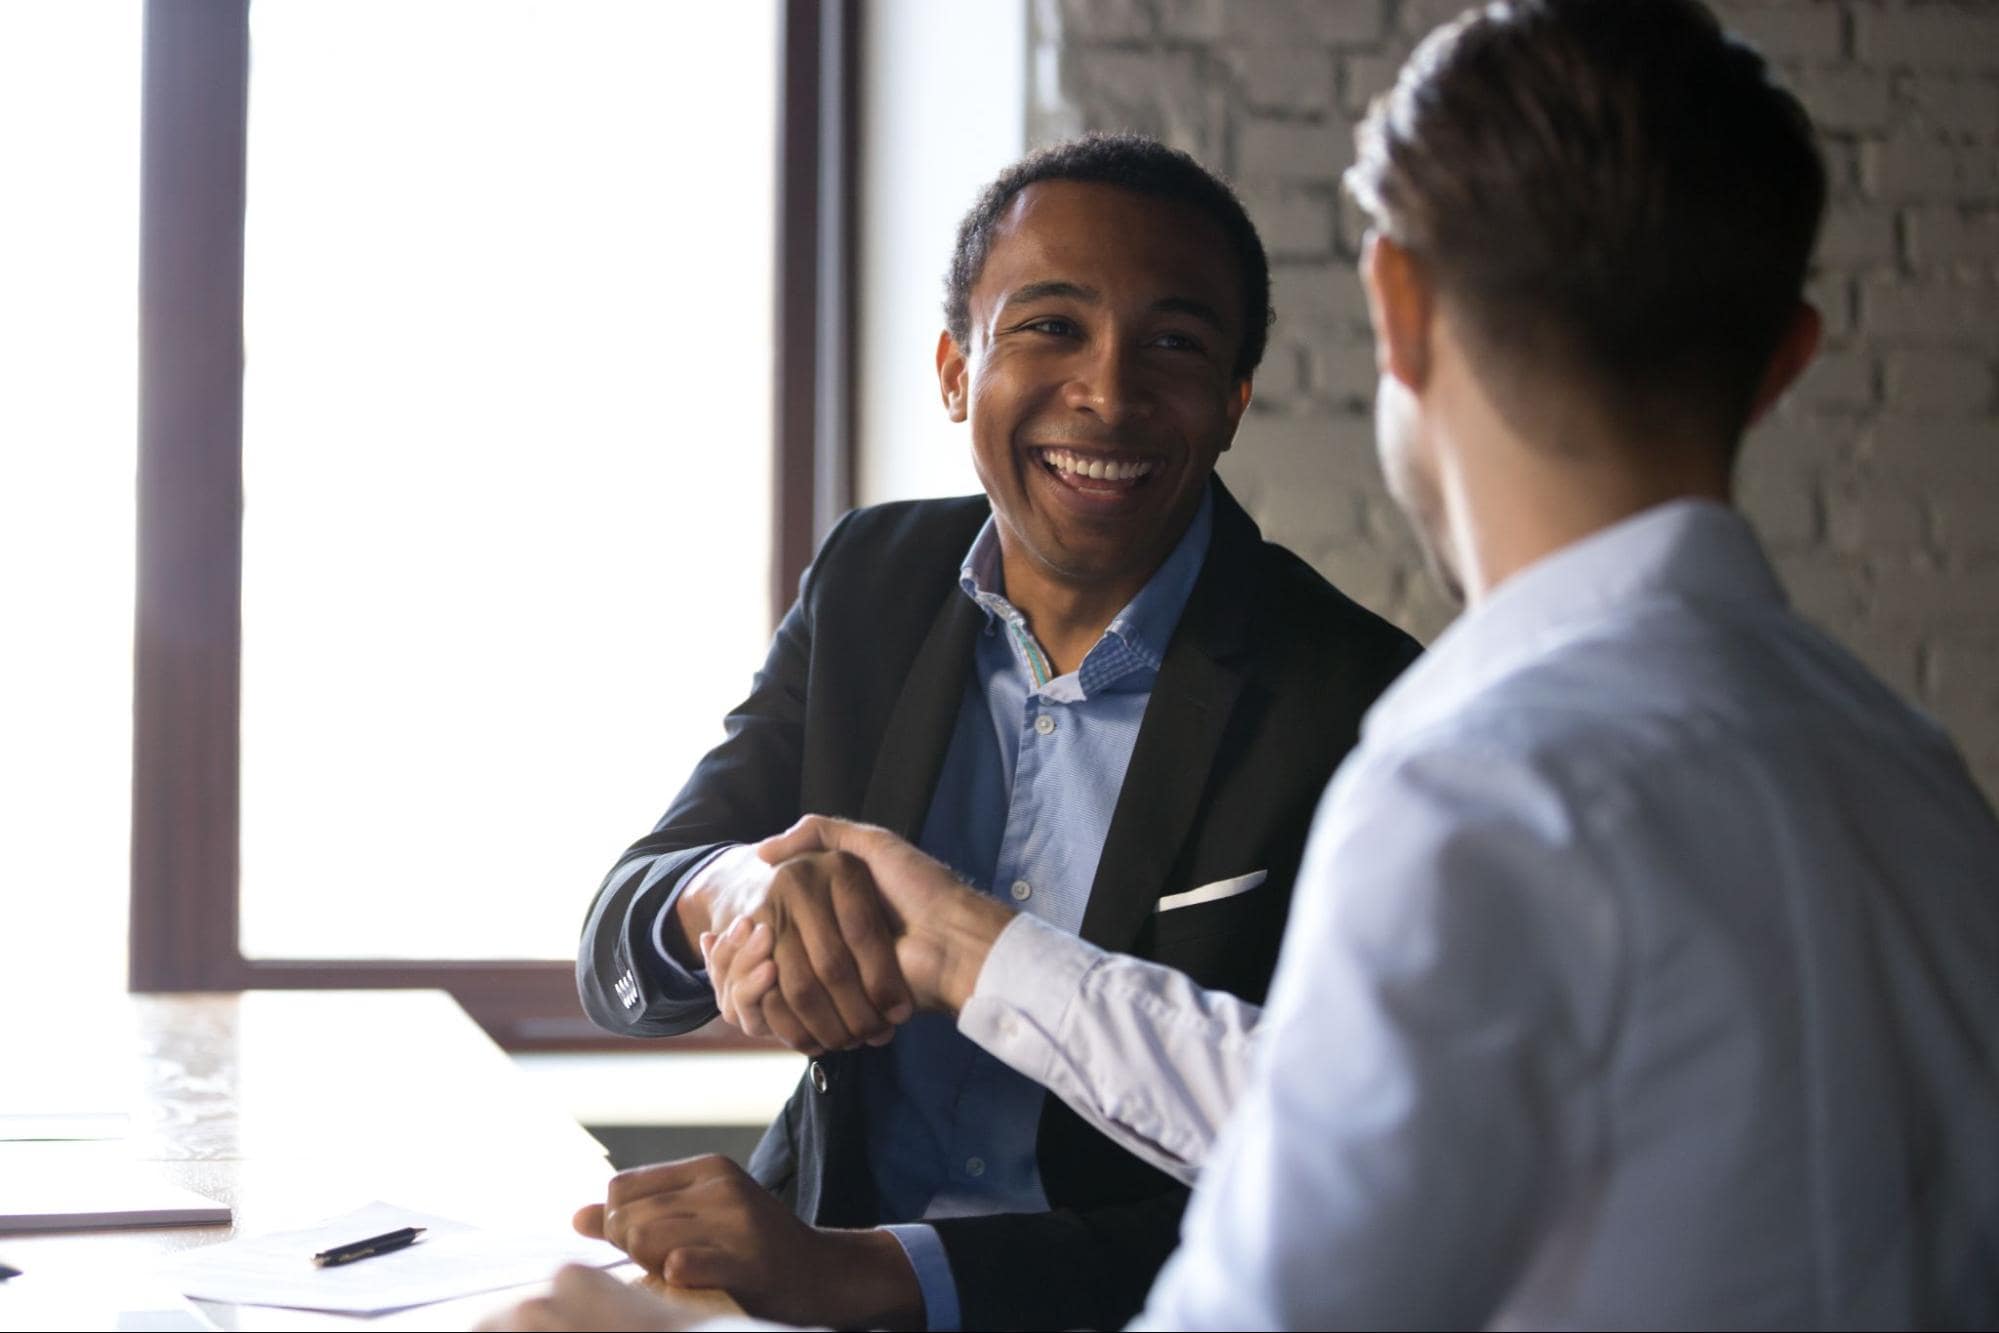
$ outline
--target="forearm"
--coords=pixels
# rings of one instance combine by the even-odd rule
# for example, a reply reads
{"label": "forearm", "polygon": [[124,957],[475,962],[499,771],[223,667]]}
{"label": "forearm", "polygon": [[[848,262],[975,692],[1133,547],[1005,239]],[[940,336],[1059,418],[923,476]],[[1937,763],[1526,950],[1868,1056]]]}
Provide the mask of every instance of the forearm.
{"label": "forearm", "polygon": [[1084,1119],[1140,1158],[1181,1180],[1192,1182],[1248,1082],[1260,1009],[1224,992],[1205,991],[1174,969],[1101,950],[1031,918],[1021,918],[983,945],[974,988],[959,1006],[959,1029],[992,1054],[1056,1094]]}

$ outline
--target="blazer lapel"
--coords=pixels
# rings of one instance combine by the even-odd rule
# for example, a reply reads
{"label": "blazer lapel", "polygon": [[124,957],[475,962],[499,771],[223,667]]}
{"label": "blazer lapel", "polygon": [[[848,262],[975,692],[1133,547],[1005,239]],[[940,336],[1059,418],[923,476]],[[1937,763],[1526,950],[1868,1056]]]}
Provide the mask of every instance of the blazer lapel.
{"label": "blazer lapel", "polygon": [[985,614],[961,591],[954,580],[926,638],[908,667],[904,685],[890,714],[862,806],[862,817],[913,841],[919,837],[954,730],[969,675],[973,646]]}
{"label": "blazer lapel", "polygon": [[1213,538],[1207,559],[1162,662],[1119,795],[1080,932],[1083,939],[1110,949],[1127,949],[1166,888],[1166,879],[1196,817],[1233,707],[1244,683],[1243,658],[1253,552],[1261,539],[1255,525],[1216,478]]}

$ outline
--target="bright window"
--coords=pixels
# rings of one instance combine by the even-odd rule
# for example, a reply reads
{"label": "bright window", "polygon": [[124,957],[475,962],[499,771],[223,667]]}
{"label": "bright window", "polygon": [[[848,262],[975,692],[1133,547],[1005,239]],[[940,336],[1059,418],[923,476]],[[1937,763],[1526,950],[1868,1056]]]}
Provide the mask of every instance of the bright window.
{"label": "bright window", "polygon": [[136,0],[92,4],[0,4],[0,172],[8,198],[0,219],[0,639],[0,873],[6,884],[0,939],[0,1009],[12,1011],[4,996],[107,993],[122,984],[129,853],[133,634],[137,232],[141,9]]}
{"label": "bright window", "polygon": [[241,942],[246,958],[570,958],[590,893],[623,846],[650,826],[743,693],[768,641],[776,31],[771,4],[689,6],[642,0],[344,0],[340,5],[253,5],[245,273]]}

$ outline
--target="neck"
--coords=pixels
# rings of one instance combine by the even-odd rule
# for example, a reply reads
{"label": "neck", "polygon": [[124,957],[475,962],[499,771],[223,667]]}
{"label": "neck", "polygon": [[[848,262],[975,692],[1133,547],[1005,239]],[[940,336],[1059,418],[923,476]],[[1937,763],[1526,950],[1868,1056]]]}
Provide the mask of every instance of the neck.
{"label": "neck", "polygon": [[1084,583],[1067,580],[1028,557],[1017,553],[1002,539],[1002,560],[1007,600],[1023,613],[1034,636],[1048,656],[1053,674],[1059,676],[1075,671],[1118,613],[1139,593],[1154,570],[1112,579]]}
{"label": "neck", "polygon": [[1513,429],[1483,400],[1473,410],[1454,416],[1443,432],[1441,483],[1448,537],[1468,606],[1475,606],[1510,577],[1556,551],[1645,510],[1674,499],[1700,498],[1729,503],[1731,486],[1726,453],[1703,441],[1637,441],[1585,410],[1548,414],[1534,423],[1532,437]]}

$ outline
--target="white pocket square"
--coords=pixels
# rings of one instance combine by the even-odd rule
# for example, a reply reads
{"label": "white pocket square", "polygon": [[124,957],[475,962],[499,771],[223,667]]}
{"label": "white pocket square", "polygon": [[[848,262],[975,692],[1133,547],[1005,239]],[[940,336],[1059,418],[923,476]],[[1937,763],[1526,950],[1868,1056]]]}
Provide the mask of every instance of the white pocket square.
{"label": "white pocket square", "polygon": [[1156,911],[1160,913],[1191,906],[1220,900],[1246,893],[1263,883],[1267,877],[1267,870],[1258,870],[1243,875],[1210,883],[1184,892],[1168,895],[1158,900]]}

